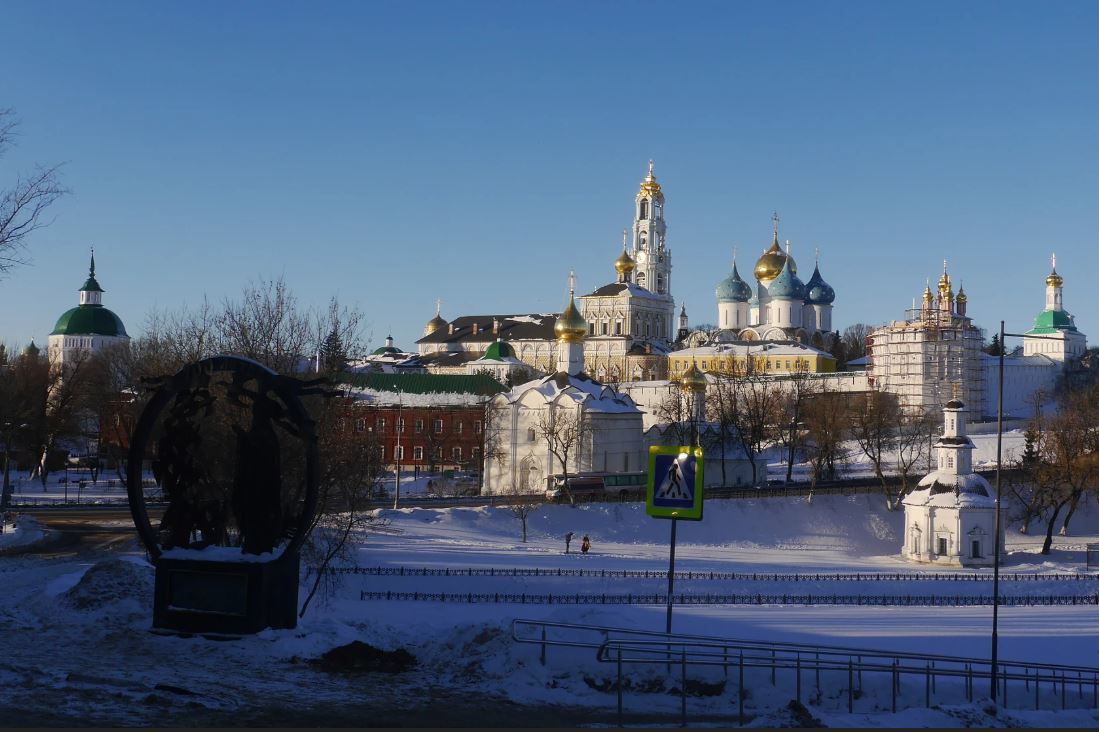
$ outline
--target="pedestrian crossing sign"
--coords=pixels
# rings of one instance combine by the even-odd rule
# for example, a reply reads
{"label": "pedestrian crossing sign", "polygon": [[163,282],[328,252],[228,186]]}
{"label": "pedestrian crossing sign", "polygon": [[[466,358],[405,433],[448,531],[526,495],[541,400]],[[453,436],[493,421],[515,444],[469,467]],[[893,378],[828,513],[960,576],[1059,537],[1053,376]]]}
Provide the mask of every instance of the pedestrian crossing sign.
{"label": "pedestrian crossing sign", "polygon": [[703,512],[703,453],[701,447],[674,446],[651,446],[649,452],[646,510],[650,517],[692,520],[701,520]]}

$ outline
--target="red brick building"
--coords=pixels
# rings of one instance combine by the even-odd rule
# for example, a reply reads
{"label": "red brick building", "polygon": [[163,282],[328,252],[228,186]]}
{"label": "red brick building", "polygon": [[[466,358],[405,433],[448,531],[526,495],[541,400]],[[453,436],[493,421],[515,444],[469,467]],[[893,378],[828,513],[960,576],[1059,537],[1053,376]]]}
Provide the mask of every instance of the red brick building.
{"label": "red brick building", "polygon": [[352,388],[353,402],[348,411],[348,428],[358,432],[369,432],[380,439],[385,465],[394,466],[399,462],[403,470],[459,469],[480,472],[484,446],[485,405],[490,397],[505,390],[503,385],[484,374],[470,375],[405,374],[371,373],[346,376],[344,382]]}

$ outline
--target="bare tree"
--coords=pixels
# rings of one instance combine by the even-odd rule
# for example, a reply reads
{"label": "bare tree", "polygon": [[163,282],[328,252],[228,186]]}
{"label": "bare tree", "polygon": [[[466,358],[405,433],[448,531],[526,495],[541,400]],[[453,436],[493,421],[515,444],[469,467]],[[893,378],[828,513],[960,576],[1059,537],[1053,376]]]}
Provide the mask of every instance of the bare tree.
{"label": "bare tree", "polygon": [[[10,188],[0,190],[0,275],[7,273],[15,266],[27,263],[25,244],[26,237],[45,224],[44,217],[45,210],[68,191],[60,182],[60,165],[36,168],[32,173],[18,176]],[[11,148],[17,135],[19,123],[12,108],[0,109],[0,159]]]}
{"label": "bare tree", "polygon": [[866,339],[875,328],[871,325],[863,323],[856,323],[847,327],[844,331],[842,337],[843,347],[843,351],[846,361],[857,359],[866,355]]}
{"label": "bare tree", "polygon": [[1099,438],[1094,427],[1099,420],[1099,388],[1092,387],[1087,389],[1063,394],[1059,400],[1059,412],[1048,421],[1039,446],[1040,460],[1034,471],[1037,485],[1050,512],[1042,552],[1047,555],[1051,550],[1053,530],[1061,510],[1068,506],[1072,510],[1087,490],[1093,487],[1099,474]]}
{"label": "bare tree", "polygon": [[793,465],[804,440],[804,411],[807,401],[820,390],[807,371],[798,370],[782,378],[782,390],[777,400],[777,430],[779,440],[786,450],[786,483],[791,482]]}
{"label": "bare tree", "polygon": [[537,435],[545,441],[548,450],[561,466],[565,492],[571,504],[575,504],[575,499],[568,485],[570,461],[579,465],[581,451],[584,443],[591,441],[591,426],[584,414],[582,405],[577,404],[574,409],[557,404],[540,411],[534,428]]}
{"label": "bare tree", "polygon": [[837,466],[845,457],[843,442],[850,421],[848,396],[842,393],[822,390],[808,398],[804,407],[805,447],[809,457],[811,468],[810,498],[818,481],[823,478],[834,479],[837,473]]}
{"label": "bare tree", "polygon": [[899,505],[911,489],[914,476],[919,474],[922,459],[931,453],[929,438],[937,416],[930,412],[911,412],[900,410],[897,421],[894,442],[895,470],[900,482],[897,492],[894,497],[894,505]]}
{"label": "bare tree", "polygon": [[867,393],[861,398],[852,411],[851,435],[864,455],[870,460],[881,486],[882,491],[888,498],[888,508],[893,511],[899,506],[899,502],[894,502],[890,494],[885,473],[885,469],[889,456],[896,446],[898,425],[901,419],[901,411],[895,395],[875,390]]}
{"label": "bare tree", "polygon": [[522,543],[528,543],[528,519],[531,514],[542,506],[541,495],[524,493],[517,484],[512,483],[507,492],[510,499],[506,509],[521,523],[522,537]]}
{"label": "bare tree", "polygon": [[739,441],[752,466],[753,476],[759,476],[758,457],[763,449],[774,441],[777,435],[779,390],[772,378],[749,371],[746,375],[715,374],[715,382],[709,391],[712,410],[718,424],[721,440],[734,439]]}

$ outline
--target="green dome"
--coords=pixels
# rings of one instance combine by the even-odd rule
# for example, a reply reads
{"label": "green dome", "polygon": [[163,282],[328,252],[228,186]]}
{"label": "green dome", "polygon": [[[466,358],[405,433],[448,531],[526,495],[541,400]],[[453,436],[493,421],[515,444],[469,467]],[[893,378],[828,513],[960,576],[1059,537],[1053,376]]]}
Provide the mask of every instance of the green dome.
{"label": "green dome", "polygon": [[100,305],[81,305],[68,310],[59,318],[51,335],[94,335],[124,337],[128,337],[122,322],[112,311]]}
{"label": "green dome", "polygon": [[1050,334],[1062,331],[1076,331],[1077,329],[1074,323],[1074,318],[1067,311],[1061,310],[1045,310],[1036,317],[1034,327],[1026,334]]}
{"label": "green dome", "polygon": [[486,360],[491,360],[502,361],[508,358],[515,358],[515,353],[513,347],[503,341],[499,340],[492,343],[485,352],[481,359]]}
{"label": "green dome", "polygon": [[373,355],[386,355],[401,354],[400,350],[392,346],[384,346],[378,348],[373,351]]}

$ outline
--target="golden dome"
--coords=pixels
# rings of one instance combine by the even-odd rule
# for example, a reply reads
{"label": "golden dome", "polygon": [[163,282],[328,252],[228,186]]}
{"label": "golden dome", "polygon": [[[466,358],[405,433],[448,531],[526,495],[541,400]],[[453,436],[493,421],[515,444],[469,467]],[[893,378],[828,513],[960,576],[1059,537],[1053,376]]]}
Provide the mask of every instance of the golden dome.
{"label": "golden dome", "polygon": [[780,248],[776,231],[772,245],[757,261],[754,271],[755,278],[764,282],[768,282],[776,278],[781,272],[785,263],[789,259],[791,274],[797,275],[797,266],[795,260]]}
{"label": "golden dome", "polygon": [[1046,279],[1047,286],[1060,287],[1063,285],[1063,279],[1054,269]]}
{"label": "golden dome", "polygon": [[448,326],[448,322],[437,313],[427,324],[424,330],[424,335],[426,336],[430,335],[439,330]]}
{"label": "golden dome", "polygon": [[557,319],[554,326],[554,334],[560,342],[581,342],[588,333],[588,324],[581,315],[575,305],[574,298],[570,295],[570,302],[564,311]]}
{"label": "golden dome", "polygon": [[956,302],[961,303],[967,302],[967,296],[964,291],[964,287],[960,287],[956,298]]}
{"label": "golden dome", "polygon": [[623,250],[622,254],[617,258],[614,264],[615,269],[619,274],[630,273],[635,269],[636,263],[630,256],[627,251]]}
{"label": "golden dome", "polygon": [[648,174],[643,180],[640,187],[638,196],[648,196],[654,198],[663,198],[660,184],[656,180],[653,173],[653,161],[650,159]]}
{"label": "golden dome", "polygon": [[933,300],[934,296],[929,284],[929,282],[925,288],[923,295],[923,299],[927,304]]}
{"label": "golden dome", "polygon": [[680,379],[680,385],[683,390],[687,391],[702,392],[706,390],[707,386],[707,381],[703,373],[699,371],[693,362],[691,366]]}

